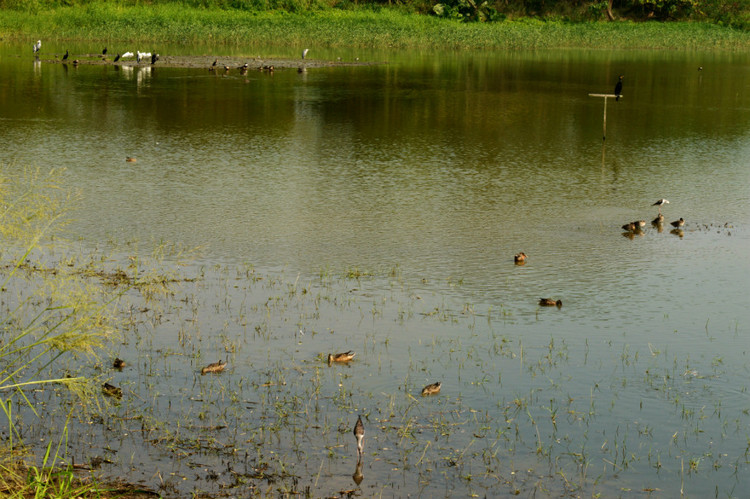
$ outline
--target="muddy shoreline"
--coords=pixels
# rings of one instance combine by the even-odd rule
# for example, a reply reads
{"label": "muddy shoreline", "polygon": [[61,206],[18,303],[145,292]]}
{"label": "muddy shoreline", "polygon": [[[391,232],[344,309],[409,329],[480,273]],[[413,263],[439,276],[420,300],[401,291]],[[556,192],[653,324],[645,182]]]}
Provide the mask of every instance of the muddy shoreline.
{"label": "muddy shoreline", "polygon": [[[153,67],[186,68],[212,68],[216,71],[222,72],[243,69],[247,63],[247,70],[282,69],[305,69],[329,67],[341,67],[370,66],[388,64],[384,62],[372,61],[345,60],[289,59],[257,56],[244,58],[235,56],[229,57],[203,56],[178,56],[160,55]],[[96,54],[70,54],[67,60],[63,61],[61,56],[55,55],[54,59],[42,58],[38,59],[45,63],[62,63],[72,65],[111,65],[135,67],[152,67],[150,57],[143,59],[139,64],[134,56],[114,61],[117,54],[104,56]],[[215,60],[217,65],[213,66]]]}

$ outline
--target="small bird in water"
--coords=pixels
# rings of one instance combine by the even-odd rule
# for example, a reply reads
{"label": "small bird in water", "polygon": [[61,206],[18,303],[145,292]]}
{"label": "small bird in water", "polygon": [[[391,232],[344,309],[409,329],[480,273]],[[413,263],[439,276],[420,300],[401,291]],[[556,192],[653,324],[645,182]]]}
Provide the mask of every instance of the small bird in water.
{"label": "small bird in water", "polygon": [[359,416],[354,428],[353,433],[357,440],[358,461],[361,460],[363,453],[363,441],[365,433],[365,429],[360,416]]}
{"label": "small bird in water", "polygon": [[76,59],[73,61],[73,65],[76,66],[78,65],[80,61],[77,59]]}
{"label": "small bird in water", "polygon": [[671,225],[676,228],[681,227],[683,227],[685,222],[683,218],[680,218],[679,220],[671,222]]}
{"label": "small bird in water", "polygon": [[309,49],[307,48],[305,48],[302,52],[302,59],[305,59],[308,53]]}
{"label": "small bird in water", "polygon": [[663,214],[659,213],[655,219],[651,221],[652,225],[653,225],[657,226],[662,224],[664,220],[664,218]]}
{"label": "small bird in water", "polygon": [[119,61],[121,56],[120,56],[119,52],[115,57],[114,62],[118,62]]}
{"label": "small bird in water", "polygon": [[622,92],[623,84],[623,75],[619,75],[619,78],[617,83],[616,84],[615,88],[614,93],[616,97],[616,101],[619,101],[620,96]]}
{"label": "small bird in water", "polygon": [[347,363],[351,361],[355,356],[355,352],[350,350],[346,352],[334,354],[329,354],[327,360],[330,367],[334,362],[341,363]]}
{"label": "small bird in water", "polygon": [[527,260],[527,255],[523,252],[519,252],[518,254],[514,255],[514,262],[519,265],[525,264]]}
{"label": "small bird in water", "polygon": [[105,395],[117,398],[122,398],[122,389],[113,385],[105,382],[102,386],[102,390]]}
{"label": "small bird in water", "polygon": [[33,46],[33,53],[36,54],[40,51],[41,47],[41,40],[38,40]]}
{"label": "small bird in water", "polygon": [[635,232],[637,228],[635,223],[631,222],[622,226],[622,228],[623,230],[631,232]]}
{"label": "small bird in water", "polygon": [[661,212],[661,206],[667,204],[669,204],[669,200],[663,198],[656,201],[656,202],[651,205],[654,206],[658,206],[659,212],[660,214]]}
{"label": "small bird in water", "polygon": [[115,358],[114,362],[113,363],[113,367],[120,370],[124,368],[126,365],[125,361],[119,358]]}
{"label": "small bird in water", "polygon": [[539,304],[541,306],[555,306],[559,308],[563,307],[562,306],[562,301],[558,299],[559,300],[555,300],[551,298],[541,298]]}
{"label": "small bird in water", "polygon": [[217,361],[219,362],[212,363],[205,367],[201,369],[201,374],[214,373],[222,372],[227,365],[227,361]]}
{"label": "small bird in water", "polygon": [[126,162],[130,162],[134,163],[138,160],[134,157],[126,157]]}
{"label": "small bird in water", "polygon": [[435,382],[437,383],[430,384],[424,387],[421,392],[421,395],[424,396],[434,395],[439,393],[441,388],[441,382]]}
{"label": "small bird in water", "polygon": [[66,48],[66,53],[63,55],[62,60],[65,61],[68,59],[69,55],[69,53],[67,49]]}

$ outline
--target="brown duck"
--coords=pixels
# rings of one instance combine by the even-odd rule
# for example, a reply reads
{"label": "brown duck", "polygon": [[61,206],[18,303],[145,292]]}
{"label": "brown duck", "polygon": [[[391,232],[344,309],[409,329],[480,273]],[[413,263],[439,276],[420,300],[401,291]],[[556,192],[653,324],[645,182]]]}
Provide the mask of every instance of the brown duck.
{"label": "brown duck", "polygon": [[219,362],[212,363],[201,369],[201,374],[203,375],[209,373],[218,373],[223,371],[227,365],[227,361],[217,361]]}
{"label": "brown duck", "polygon": [[351,361],[355,356],[355,352],[350,350],[346,352],[333,354],[329,354],[327,360],[329,365],[333,364],[334,362],[339,363],[347,363]]}
{"label": "brown duck", "polygon": [[540,307],[541,306],[555,306],[559,308],[562,307],[562,301],[558,299],[559,300],[555,300],[551,298],[541,298],[539,302]]}
{"label": "brown duck", "polygon": [[437,383],[430,384],[424,387],[421,392],[421,395],[424,396],[434,395],[439,393],[441,389],[441,382],[435,382]]}

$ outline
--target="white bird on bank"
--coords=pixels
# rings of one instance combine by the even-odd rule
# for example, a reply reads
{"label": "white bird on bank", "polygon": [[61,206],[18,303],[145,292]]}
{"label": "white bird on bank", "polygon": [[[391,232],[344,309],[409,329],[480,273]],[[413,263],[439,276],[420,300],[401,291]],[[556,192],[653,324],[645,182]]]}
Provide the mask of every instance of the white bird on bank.
{"label": "white bird on bank", "polygon": [[131,57],[133,57],[133,52],[126,52],[120,57],[123,59]]}
{"label": "white bird on bank", "polygon": [[151,57],[151,53],[148,53],[137,51],[137,62],[140,63],[142,58],[149,58]]}
{"label": "white bird on bank", "polygon": [[41,40],[38,40],[33,46],[33,53],[35,54],[40,51],[41,45]]}
{"label": "white bird on bank", "polygon": [[307,54],[308,54],[309,50],[308,48],[307,48],[302,51],[302,59],[305,59]]}

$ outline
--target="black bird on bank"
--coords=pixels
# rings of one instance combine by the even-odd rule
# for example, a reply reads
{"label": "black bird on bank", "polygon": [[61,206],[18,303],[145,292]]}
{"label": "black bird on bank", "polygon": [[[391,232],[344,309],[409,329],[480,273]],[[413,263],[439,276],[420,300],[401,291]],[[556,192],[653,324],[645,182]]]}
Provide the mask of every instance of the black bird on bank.
{"label": "black bird on bank", "polygon": [[69,53],[67,49],[66,48],[66,52],[62,58],[63,61],[66,61],[68,59],[69,55]]}
{"label": "black bird on bank", "polygon": [[154,51],[152,51],[151,60],[151,65],[154,65],[158,59],[158,54]]}
{"label": "black bird on bank", "polygon": [[614,93],[616,96],[616,101],[619,101],[619,98],[622,92],[623,82],[623,75],[619,75],[619,78],[617,83],[616,84],[615,88]]}
{"label": "black bird on bank", "polygon": [[103,52],[102,50],[102,55],[106,55],[107,53],[107,47],[104,47]]}
{"label": "black bird on bank", "polygon": [[118,62],[121,56],[119,53],[118,53],[115,58],[114,61],[114,62]]}

